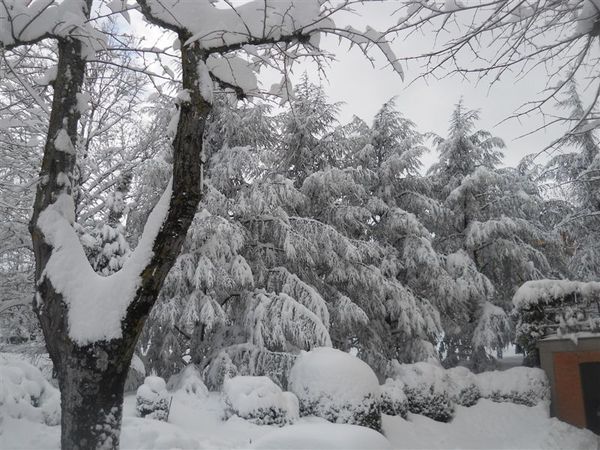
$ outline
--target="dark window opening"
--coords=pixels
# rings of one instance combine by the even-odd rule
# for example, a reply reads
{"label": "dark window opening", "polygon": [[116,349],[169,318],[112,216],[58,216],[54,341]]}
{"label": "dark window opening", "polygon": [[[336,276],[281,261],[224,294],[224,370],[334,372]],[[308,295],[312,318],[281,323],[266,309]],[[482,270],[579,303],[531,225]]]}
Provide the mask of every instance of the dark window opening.
{"label": "dark window opening", "polygon": [[597,434],[600,434],[600,362],[588,362],[579,364],[585,412],[587,428]]}

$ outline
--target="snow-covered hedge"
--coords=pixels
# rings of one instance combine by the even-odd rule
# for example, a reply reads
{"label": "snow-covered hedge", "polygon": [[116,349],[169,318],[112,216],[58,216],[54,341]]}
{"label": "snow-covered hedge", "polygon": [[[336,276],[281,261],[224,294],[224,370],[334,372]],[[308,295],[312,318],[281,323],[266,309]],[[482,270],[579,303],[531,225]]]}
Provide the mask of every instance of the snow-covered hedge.
{"label": "snow-covered hedge", "polygon": [[259,425],[275,424],[282,425],[292,423],[298,419],[299,413],[299,407],[298,400],[295,395],[289,392],[283,392],[269,377],[259,376],[237,376],[225,380],[223,384],[223,391],[226,408],[226,418],[235,415]]}
{"label": "snow-covered hedge", "polygon": [[494,401],[501,402],[510,402],[529,406],[533,406],[550,399],[550,388],[548,380],[543,370],[537,368],[519,367],[515,367],[504,371],[496,371],[484,372],[477,375],[477,379],[481,392],[482,397],[489,398]]}
{"label": "snow-covered hedge", "polygon": [[156,376],[149,376],[144,379],[144,384],[137,389],[136,400],[136,409],[139,416],[153,419],[166,421],[168,417],[170,399],[167,392],[165,380]]}
{"label": "snow-covered hedge", "polygon": [[380,386],[381,392],[381,413],[389,415],[401,416],[401,417],[406,418],[408,413],[408,400],[406,395],[404,392],[404,384],[398,379],[388,378],[384,384]]}
{"label": "snow-covered hedge", "polygon": [[206,398],[208,395],[208,390],[202,379],[202,375],[195,365],[191,364],[186,367],[179,373],[170,377],[167,386],[167,390],[174,392],[183,392],[190,396],[202,398]]}
{"label": "snow-covered hedge", "polygon": [[299,398],[301,415],[315,415],[337,423],[344,423],[360,425],[379,430],[381,426],[380,395],[380,389],[377,377],[371,368],[361,360],[345,352],[325,347],[321,347],[300,354],[290,372],[288,388]]}
{"label": "snow-covered hedge", "polygon": [[452,401],[459,405],[469,407],[474,405],[481,397],[481,391],[479,387],[476,375],[465,367],[455,367],[445,371],[448,378],[448,391]]}
{"label": "snow-covered hedge", "polygon": [[4,416],[15,418],[24,418],[28,420],[53,426],[60,424],[60,393],[44,377],[38,368],[24,361],[10,360],[12,361],[0,361],[0,425]]}
{"label": "snow-covered hedge", "polygon": [[411,413],[424,415],[436,421],[447,422],[453,418],[454,412],[454,402],[451,400],[449,392],[449,378],[444,368],[432,363],[420,362],[413,364],[398,364],[394,369],[396,379],[400,379],[404,384],[404,391],[408,400],[408,408]]}

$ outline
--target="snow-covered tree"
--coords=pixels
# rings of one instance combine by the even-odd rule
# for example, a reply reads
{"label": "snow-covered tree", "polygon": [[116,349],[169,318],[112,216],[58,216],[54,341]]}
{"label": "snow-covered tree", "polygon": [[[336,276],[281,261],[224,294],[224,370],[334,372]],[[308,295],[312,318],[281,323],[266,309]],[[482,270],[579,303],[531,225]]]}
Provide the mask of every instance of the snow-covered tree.
{"label": "snow-covered tree", "polygon": [[344,348],[354,347],[359,349],[359,355],[373,365],[380,374],[385,372],[385,365],[393,359],[409,362],[428,358],[434,354],[433,346],[439,333],[439,316],[430,296],[416,275],[419,268],[443,271],[439,263],[441,255],[436,254],[431,247],[431,235],[412,211],[427,218],[423,205],[435,208],[436,202],[425,195],[429,184],[418,174],[420,163],[418,158],[424,150],[423,139],[411,121],[403,118],[395,109],[393,99],[385,104],[377,114],[371,127],[358,119],[336,131],[342,138],[345,157],[334,166],[315,173],[304,181],[302,190],[308,199],[309,214],[314,218],[333,227],[347,238],[351,239],[368,259],[372,269],[361,276],[368,283],[363,287],[332,286],[343,295],[338,308],[349,309],[350,305],[358,306],[357,312],[363,310],[370,321],[339,327],[332,326],[332,335],[337,346]]}
{"label": "snow-covered tree", "polygon": [[[61,391],[62,427],[61,443],[64,448],[118,448],[124,383],[139,333],[180,250],[202,195],[202,152],[204,127],[211,110],[214,80],[243,94],[256,88],[256,72],[264,63],[288,68],[303,47],[314,57],[326,56],[318,50],[318,36],[321,31],[332,32],[368,51],[378,47],[396,70],[400,71],[385,35],[369,28],[364,34],[351,27],[336,29],[332,19],[349,6],[317,1],[252,1],[242,5],[219,8],[211,1],[193,2],[138,0],[137,4],[147,21],[176,35],[177,60],[181,68],[181,85],[172,154],[173,179],[150,215],[136,247],[121,270],[108,277],[98,276],[90,266],[74,229],[78,178],[78,146],[80,139],[80,120],[87,107],[83,86],[88,61],[100,50],[109,52],[101,19],[118,14],[130,20],[127,3],[97,0],[39,1],[4,0],[0,8],[0,44],[3,53],[46,40],[56,43],[58,59],[52,83],[53,97],[49,112],[47,135],[30,226],[36,265],[34,281],[36,292],[35,306],[58,377]],[[163,65],[166,75],[174,72]]]}
{"label": "snow-covered tree", "polygon": [[489,350],[500,350],[509,343],[511,327],[506,314],[510,309],[510,301],[518,286],[525,281],[549,275],[552,271],[543,249],[553,245],[554,235],[544,232],[539,221],[542,202],[536,185],[528,175],[517,169],[498,167],[502,157],[503,142],[486,131],[476,130],[475,125],[480,113],[465,108],[461,101],[457,105],[451,117],[449,135],[446,139],[437,139],[440,160],[428,172],[435,181],[439,198],[451,212],[436,233],[436,248],[448,255],[448,262],[452,264],[453,255],[460,255],[466,270],[462,269],[465,283],[470,292],[465,313],[459,320],[446,320],[444,350],[449,365],[467,357],[478,367],[489,358]]}
{"label": "snow-covered tree", "polygon": [[35,264],[30,235],[27,228],[38,168],[41,160],[41,145],[45,137],[48,109],[51,99],[50,93],[42,86],[44,77],[40,75],[51,66],[53,53],[51,46],[41,45],[18,49],[13,52],[0,54],[0,162],[0,245],[0,331],[3,340],[28,339],[37,322],[31,307],[31,300],[33,293],[33,272]]}
{"label": "snow-covered tree", "polygon": [[[578,94],[576,84],[572,82],[565,98],[558,105],[570,111],[570,120],[579,124],[575,130],[560,141],[560,147],[574,150],[556,155],[548,162],[543,176],[551,181],[557,188],[563,199],[571,204],[561,210],[562,215],[553,224],[561,233],[565,245],[571,256],[568,262],[569,276],[577,280],[588,281],[597,280],[599,275],[600,253],[597,246],[600,230],[598,219],[600,208],[600,147],[592,125],[589,120],[585,120],[586,110]],[[562,199],[558,198],[555,203]]]}
{"label": "snow-covered tree", "polygon": [[290,179],[294,180],[296,187],[300,187],[306,178],[313,173],[335,164],[340,157],[341,149],[334,134],[340,104],[332,104],[328,102],[323,87],[310,82],[305,72],[300,81],[294,88],[294,93],[288,109],[278,118],[282,129],[282,136],[274,160],[276,166],[283,175]]}
{"label": "snow-covered tree", "polygon": [[109,194],[107,200],[108,214],[105,221],[99,221],[90,234],[83,231],[84,235],[80,237],[84,246],[93,269],[98,273],[109,275],[121,269],[130,252],[130,248],[126,239],[124,226],[121,222],[127,214],[128,207],[126,201],[126,196],[131,186],[131,174],[125,174],[117,183],[113,192]]}

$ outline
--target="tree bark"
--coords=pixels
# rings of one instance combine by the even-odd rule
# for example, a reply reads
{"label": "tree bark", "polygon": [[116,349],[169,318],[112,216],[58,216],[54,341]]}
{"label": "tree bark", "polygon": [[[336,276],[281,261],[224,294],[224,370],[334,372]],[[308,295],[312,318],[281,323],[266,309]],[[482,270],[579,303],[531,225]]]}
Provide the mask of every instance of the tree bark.
{"label": "tree bark", "polygon": [[[54,249],[46,240],[38,224],[39,215],[62,194],[71,195],[75,180],[76,155],[74,151],[64,151],[64,144],[57,148],[56,139],[59,133],[66,132],[72,145],[76,147],[80,114],[77,108],[77,96],[82,90],[86,62],[82,55],[82,43],[74,39],[60,39],[57,77],[54,83],[54,95],[48,133],[30,228],[36,263],[36,296],[34,307],[42,328],[49,353],[57,372],[61,394],[61,448],[69,449],[119,448],[124,383],[138,337],[145,321],[157,298],[165,278],[175,261],[194,216],[202,194],[202,151],[204,127],[212,106],[200,95],[198,83],[198,63],[206,57],[201,50],[194,46],[182,48],[183,87],[188,90],[191,100],[180,104],[180,118],[173,146],[173,187],[168,214],[153,244],[153,257],[140,275],[141,283],[121,323],[122,338],[80,345],[69,336],[69,320],[68,307],[61,293],[57,292],[44,272]],[[180,39],[184,42],[191,36],[181,34]],[[65,174],[70,182],[65,184]]]}
{"label": "tree bark", "polygon": [[61,448],[69,449],[118,448],[119,444],[122,414],[123,390],[131,358],[124,350],[129,347],[120,341],[112,341],[99,343],[83,347],[76,346],[64,349],[64,364],[59,372],[59,384],[61,391],[62,426],[61,431]]}

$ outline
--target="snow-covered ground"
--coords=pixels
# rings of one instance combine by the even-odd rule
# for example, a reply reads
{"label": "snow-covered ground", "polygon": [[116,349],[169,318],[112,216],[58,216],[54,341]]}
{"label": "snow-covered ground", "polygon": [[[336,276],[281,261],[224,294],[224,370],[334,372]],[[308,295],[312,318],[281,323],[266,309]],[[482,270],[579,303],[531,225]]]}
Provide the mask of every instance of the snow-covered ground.
{"label": "snow-covered ground", "polygon": [[[335,425],[318,418],[302,418],[297,425],[283,427],[256,425],[234,416],[223,422],[223,407],[219,394],[213,393],[203,399],[177,392],[174,396],[168,423],[135,417],[135,395],[128,395],[125,400],[122,439],[122,449],[214,449],[285,448],[289,449],[312,448],[360,449],[377,448],[413,449],[421,448],[434,449],[462,448],[467,449],[600,449],[600,438],[587,430],[581,430],[549,417],[546,405],[529,407],[507,403],[496,403],[482,398],[475,406],[468,408],[458,406],[453,421],[449,423],[440,423],[419,415],[409,415],[408,420],[391,416],[384,416],[383,427],[386,439],[371,430],[347,425]],[[59,449],[59,426],[52,427],[6,416],[0,427],[0,449]]]}

